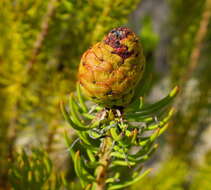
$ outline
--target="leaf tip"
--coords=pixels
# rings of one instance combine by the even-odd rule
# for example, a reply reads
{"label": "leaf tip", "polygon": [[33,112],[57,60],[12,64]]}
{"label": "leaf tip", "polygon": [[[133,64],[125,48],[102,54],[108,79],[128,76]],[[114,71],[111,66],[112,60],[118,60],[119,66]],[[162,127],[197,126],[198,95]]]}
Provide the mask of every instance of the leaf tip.
{"label": "leaf tip", "polygon": [[175,97],[178,93],[180,90],[179,86],[175,86],[171,92],[170,93],[170,97]]}

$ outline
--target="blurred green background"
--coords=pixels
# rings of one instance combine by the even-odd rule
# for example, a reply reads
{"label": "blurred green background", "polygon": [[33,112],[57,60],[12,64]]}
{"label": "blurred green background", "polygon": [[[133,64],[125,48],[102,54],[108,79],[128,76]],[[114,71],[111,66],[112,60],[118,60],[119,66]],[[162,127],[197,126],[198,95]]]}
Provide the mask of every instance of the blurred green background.
{"label": "blurred green background", "polygon": [[140,40],[143,45],[147,63],[153,65],[153,79],[148,92],[148,102],[153,102],[162,97],[175,85],[179,85],[181,90],[175,102],[177,112],[172,120],[171,127],[160,140],[160,149],[145,166],[155,168],[149,176],[129,189],[136,190],[211,190],[211,124],[209,116],[210,111],[211,55],[211,0],[110,0],[0,0],[0,6],[0,190],[14,189],[19,190],[37,190],[42,189],[55,190],[59,189],[76,190],[81,188],[75,175],[70,157],[63,138],[65,131],[73,140],[75,137],[74,132],[70,130],[62,117],[58,104],[61,99],[66,99],[69,93],[75,89],[77,67],[83,52],[96,42],[102,39],[104,35],[114,27],[125,26],[130,27],[140,36]]}

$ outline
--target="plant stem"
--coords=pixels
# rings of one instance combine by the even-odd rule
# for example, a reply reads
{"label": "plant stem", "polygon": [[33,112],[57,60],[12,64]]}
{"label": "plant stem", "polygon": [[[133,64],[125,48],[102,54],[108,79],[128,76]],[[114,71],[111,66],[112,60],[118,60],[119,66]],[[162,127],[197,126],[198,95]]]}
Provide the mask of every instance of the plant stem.
{"label": "plant stem", "polygon": [[99,154],[99,161],[100,165],[96,168],[96,172],[97,180],[96,190],[105,190],[106,186],[107,172],[108,167],[110,163],[110,154],[112,146],[112,141],[111,137],[107,137],[105,138],[104,138],[102,143],[101,146],[101,150]]}
{"label": "plant stem", "polygon": [[206,36],[208,30],[208,26],[210,22],[211,14],[211,0],[207,0],[205,1],[204,10],[202,14],[202,17],[199,24],[199,28],[196,34],[194,47],[193,48],[192,52],[190,56],[190,63],[187,69],[186,76],[185,74],[182,81],[186,82],[190,78],[192,74],[195,70],[197,67],[199,60],[202,48],[203,48],[203,41]]}
{"label": "plant stem", "polygon": [[49,31],[50,22],[55,13],[56,8],[57,6],[57,2],[60,0],[50,0],[48,4],[46,13],[43,18],[41,25],[41,30],[37,37],[35,42],[34,45],[30,60],[29,61],[27,66],[29,71],[32,69],[32,65],[36,62],[36,59],[39,54],[42,47],[44,41]]}

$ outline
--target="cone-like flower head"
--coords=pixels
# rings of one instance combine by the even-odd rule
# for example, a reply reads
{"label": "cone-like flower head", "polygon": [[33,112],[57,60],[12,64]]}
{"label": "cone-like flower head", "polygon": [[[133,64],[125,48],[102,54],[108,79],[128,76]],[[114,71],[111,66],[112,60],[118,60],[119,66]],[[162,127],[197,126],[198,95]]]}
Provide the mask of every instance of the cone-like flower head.
{"label": "cone-like flower head", "polygon": [[83,92],[89,98],[95,102],[99,104],[103,105],[107,107],[120,106],[125,106],[129,104],[134,94],[134,91],[142,76],[144,71],[145,61],[143,54],[142,48],[139,43],[138,38],[134,32],[127,28],[121,27],[120,28],[116,28],[110,31],[107,36],[104,37],[103,41],[97,43],[83,54],[80,64],[79,68],[78,79]]}

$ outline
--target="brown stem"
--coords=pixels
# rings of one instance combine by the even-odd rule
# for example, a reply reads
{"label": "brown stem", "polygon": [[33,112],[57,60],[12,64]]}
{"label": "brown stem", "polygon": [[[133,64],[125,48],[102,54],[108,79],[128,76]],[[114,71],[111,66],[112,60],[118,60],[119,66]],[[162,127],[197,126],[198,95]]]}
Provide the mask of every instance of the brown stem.
{"label": "brown stem", "polygon": [[199,26],[199,28],[196,34],[195,40],[195,44],[191,54],[190,57],[189,63],[190,63],[187,70],[186,74],[184,76],[182,81],[186,82],[189,79],[196,68],[198,64],[201,52],[202,47],[203,45],[203,41],[207,33],[208,27],[209,21],[210,23],[211,11],[211,0],[206,0],[204,7],[204,11],[203,11],[201,20]]}
{"label": "brown stem", "polygon": [[31,70],[32,66],[36,61],[36,59],[40,52],[41,48],[43,44],[43,42],[48,33],[49,29],[50,22],[55,12],[56,6],[56,5],[59,0],[50,0],[47,7],[47,11],[43,18],[41,25],[41,30],[37,37],[35,42],[34,45],[31,57],[28,63],[28,70]]}
{"label": "brown stem", "polygon": [[[188,155],[188,153],[187,152],[193,149],[195,144],[194,143],[195,138],[194,133],[190,135],[190,131],[194,131],[193,128],[195,126],[193,123],[196,118],[200,118],[199,116],[202,110],[202,106],[206,104],[207,98],[207,93],[206,89],[201,89],[200,94],[196,101],[190,106],[194,106],[194,110],[182,116],[180,111],[178,113],[173,121],[176,125],[178,117],[180,120],[180,126],[184,128],[179,130],[178,129],[178,128],[173,129],[171,137],[172,149],[174,153],[178,155],[179,153],[183,155],[183,154]],[[193,73],[197,68],[199,63],[200,63],[199,58],[200,60],[201,52],[203,47],[203,43],[208,31],[208,26],[211,20],[210,21],[211,15],[211,0],[206,0],[204,5],[204,9],[202,13],[201,19],[199,25],[194,41],[194,46],[190,55],[189,62],[186,73],[185,74],[182,78],[181,87],[184,89],[187,85],[187,84]],[[185,95],[186,95],[185,90],[184,90],[180,95],[175,105],[178,109],[178,110],[181,108],[184,103]],[[197,134],[197,141],[199,138],[199,134]]]}
{"label": "brown stem", "polygon": [[46,151],[48,152],[49,155],[53,150],[54,141],[55,139],[55,135],[57,134],[57,130],[59,125],[57,120],[53,120],[51,124],[52,127],[50,127],[50,130],[47,137]]}
{"label": "brown stem", "polygon": [[112,145],[112,139],[109,137],[107,137],[103,140],[101,150],[99,154],[99,161],[100,165],[96,168],[96,177],[97,175],[96,182],[97,180],[96,190],[105,190],[106,186],[107,172],[108,167],[110,163],[110,156]]}
{"label": "brown stem", "polygon": [[[194,38],[195,43],[192,51],[190,56],[189,63],[187,70],[185,74],[182,78],[180,86],[181,86],[184,90],[186,86],[194,71],[196,70],[199,63],[199,59],[201,54],[201,50],[203,46],[203,41],[206,36],[208,29],[208,25],[210,21],[211,13],[211,0],[206,0],[205,4],[204,5],[204,9],[202,13],[202,16],[200,21],[198,31],[197,29],[195,40]],[[180,94],[180,97],[176,103],[176,107],[180,107],[183,103],[184,97],[184,92],[182,91],[183,93]]]}

